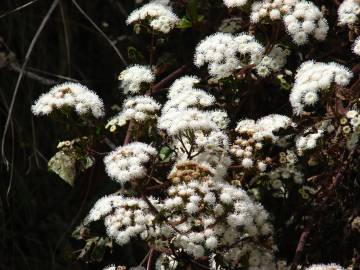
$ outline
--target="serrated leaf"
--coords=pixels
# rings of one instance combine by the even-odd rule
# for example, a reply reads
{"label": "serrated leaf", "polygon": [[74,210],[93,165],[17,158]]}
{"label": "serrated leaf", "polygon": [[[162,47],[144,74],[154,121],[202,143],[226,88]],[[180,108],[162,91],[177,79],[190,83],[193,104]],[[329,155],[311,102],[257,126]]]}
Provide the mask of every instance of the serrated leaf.
{"label": "serrated leaf", "polygon": [[59,151],[49,160],[48,165],[49,170],[52,171],[58,175],[66,182],[73,187],[76,174],[76,159],[74,155],[65,153],[66,152],[60,151]]}

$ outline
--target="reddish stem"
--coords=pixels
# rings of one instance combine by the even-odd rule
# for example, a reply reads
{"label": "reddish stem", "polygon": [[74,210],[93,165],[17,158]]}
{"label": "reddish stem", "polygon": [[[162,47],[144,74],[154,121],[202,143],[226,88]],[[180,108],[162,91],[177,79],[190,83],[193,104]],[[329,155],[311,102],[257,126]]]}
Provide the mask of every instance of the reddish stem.
{"label": "reddish stem", "polygon": [[146,270],[150,270],[151,268],[152,261],[153,255],[155,250],[152,248],[151,248],[148,258]]}
{"label": "reddish stem", "polygon": [[304,229],[299,239],[295,253],[295,255],[290,270],[296,270],[298,265],[307,239],[310,233],[311,229],[310,222]]}

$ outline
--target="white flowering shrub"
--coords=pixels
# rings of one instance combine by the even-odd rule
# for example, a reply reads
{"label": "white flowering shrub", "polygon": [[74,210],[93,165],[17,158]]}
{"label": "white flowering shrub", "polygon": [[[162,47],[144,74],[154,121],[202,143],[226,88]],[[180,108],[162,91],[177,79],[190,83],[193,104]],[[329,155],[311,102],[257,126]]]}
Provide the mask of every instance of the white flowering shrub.
{"label": "white flowering shrub", "polygon": [[[243,0],[203,1],[174,1],[147,2],[129,14],[126,23],[133,26],[134,34],[150,39],[149,60],[142,59],[121,71],[119,77],[122,99],[112,101],[113,105],[122,106],[117,115],[107,116],[103,122],[96,119],[104,116],[104,102],[93,92],[79,84],[65,83],[52,88],[34,103],[32,110],[35,115],[51,115],[56,111],[71,114],[73,108],[80,117],[76,119],[84,125],[100,127],[97,132],[77,141],[62,142],[50,169],[64,178],[64,161],[73,160],[91,159],[93,163],[103,161],[107,178],[117,181],[118,189],[98,200],[84,219],[85,228],[101,226],[109,239],[116,245],[125,246],[135,242],[144,244],[149,250],[143,261],[131,269],[163,269],[246,269],[253,270],[292,269],[345,269],[335,264],[317,264],[332,262],[350,265],[352,254],[342,254],[342,258],[312,253],[320,245],[325,254],[329,246],[322,225],[331,226],[331,222],[339,216],[354,219],[355,213],[333,213],[338,206],[335,202],[357,183],[360,124],[359,92],[360,87],[358,59],[340,58],[351,53],[360,54],[358,19],[360,4],[359,0],[331,1],[279,0],[247,1]],[[186,34],[190,35],[182,61],[172,54],[172,47]],[[350,46],[343,46],[338,54],[341,41],[335,36],[342,31],[351,31]],[[171,57],[177,58],[180,67],[170,68]],[[99,144],[108,149],[105,153],[91,149]],[[124,269],[111,265],[104,269]]]}

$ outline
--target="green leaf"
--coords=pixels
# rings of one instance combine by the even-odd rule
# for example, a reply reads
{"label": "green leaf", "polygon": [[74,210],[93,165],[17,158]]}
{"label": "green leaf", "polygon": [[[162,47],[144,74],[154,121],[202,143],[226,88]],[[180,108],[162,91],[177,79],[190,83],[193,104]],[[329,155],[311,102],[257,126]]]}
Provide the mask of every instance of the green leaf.
{"label": "green leaf", "polygon": [[80,156],[76,154],[75,150],[73,151],[59,151],[49,160],[48,165],[49,170],[55,173],[67,183],[72,186],[73,186],[77,174],[84,171],[94,165],[95,158],[89,155],[84,156]]}
{"label": "green leaf", "polygon": [[49,170],[53,171],[55,173],[71,186],[73,186],[76,174],[76,157],[72,154],[68,154],[63,151],[59,151],[49,160],[48,165]]}
{"label": "green leaf", "polygon": [[162,147],[160,151],[159,156],[162,161],[165,161],[170,157],[171,153],[171,149],[169,147],[165,146],[163,147]]}
{"label": "green leaf", "polygon": [[204,15],[200,15],[198,16],[197,17],[197,22],[201,22],[204,21],[205,16]]}
{"label": "green leaf", "polygon": [[82,172],[89,168],[93,166],[95,162],[95,158],[92,156],[88,155],[81,159],[81,161],[79,171]]}
{"label": "green leaf", "polygon": [[188,18],[184,17],[180,20],[180,21],[177,27],[180,29],[187,29],[192,27],[192,23]]}

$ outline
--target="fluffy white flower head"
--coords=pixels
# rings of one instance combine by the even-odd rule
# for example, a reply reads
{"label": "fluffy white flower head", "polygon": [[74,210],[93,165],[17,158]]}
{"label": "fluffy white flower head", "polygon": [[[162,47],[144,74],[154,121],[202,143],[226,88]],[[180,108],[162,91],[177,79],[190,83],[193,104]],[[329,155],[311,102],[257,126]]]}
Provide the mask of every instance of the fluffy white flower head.
{"label": "fluffy white flower head", "polygon": [[256,2],[252,5],[252,11],[249,19],[254,23],[258,23],[266,20],[265,19],[274,21],[282,19],[288,33],[297,45],[302,45],[308,42],[310,36],[312,35],[317,40],[325,40],[329,28],[327,22],[319,8],[309,1],[299,0],[264,0]]}
{"label": "fluffy white flower head", "polygon": [[319,92],[329,89],[334,83],[343,86],[348,85],[353,75],[352,72],[345,67],[336,63],[324,63],[311,61],[307,61],[300,66],[295,77],[295,82],[290,95],[290,102],[293,108],[295,114],[301,114],[304,110],[304,106],[313,106],[318,99]]}
{"label": "fluffy white flower head", "polygon": [[160,104],[155,101],[152,97],[146,96],[136,96],[127,99],[124,103],[122,112],[114,117],[107,123],[106,128],[110,128],[118,126],[124,126],[128,120],[133,120],[139,123],[143,123],[149,120],[156,118],[156,114],[160,109]]}
{"label": "fluffy white flower head", "polygon": [[354,42],[352,49],[353,51],[356,55],[360,55],[360,35]]}
{"label": "fluffy white flower head", "polygon": [[34,115],[47,115],[51,113],[55,110],[68,107],[73,107],[78,115],[92,114],[95,118],[99,118],[104,116],[104,106],[102,101],[95,92],[91,91],[87,87],[77,83],[68,82],[58,85],[57,85],[50,89],[50,91],[46,93],[41,95],[32,107],[32,111]]}
{"label": "fluffy white flower head", "polygon": [[156,3],[149,3],[144,5],[138,9],[134,10],[128,17],[126,23],[128,24],[132,24],[140,21],[149,20],[151,28],[157,31],[165,33],[169,33],[177,24],[180,19],[172,12],[171,8],[165,5],[160,4]]}
{"label": "fluffy white flower head", "polygon": [[111,265],[107,266],[104,268],[102,269],[105,270],[116,270],[116,266],[114,265]]}
{"label": "fluffy white flower head", "polygon": [[269,54],[263,57],[260,62],[255,68],[257,72],[260,77],[267,77],[272,71],[275,72],[280,71],[285,65],[287,61],[287,56],[289,55],[289,51],[277,45],[276,44],[272,50],[271,50]]}
{"label": "fluffy white flower head", "polygon": [[248,1],[246,0],[223,0],[225,5],[229,8],[240,7],[241,7],[247,4]]}
{"label": "fluffy white flower head", "polygon": [[[132,238],[143,235],[145,239],[151,234],[154,220],[155,220],[155,216],[151,213],[147,204],[142,200],[137,198],[118,196],[113,195],[111,196],[107,196],[102,198],[97,201],[87,217],[86,222],[88,223],[102,219],[104,219],[104,224],[106,228],[107,235],[121,245],[127,244]],[[150,197],[149,200],[156,209],[161,209],[161,205],[154,199]]]}
{"label": "fluffy white flower head", "polygon": [[237,124],[236,131],[240,133],[245,133],[252,134],[253,138],[257,141],[261,141],[265,138],[269,138],[275,143],[279,137],[273,133],[283,128],[283,130],[295,125],[290,118],[286,116],[277,114],[271,114],[260,119],[256,121],[247,119],[241,121]]}
{"label": "fluffy white flower head", "polygon": [[190,108],[198,108],[207,107],[213,105],[215,101],[214,97],[203,90],[196,88],[193,86],[201,81],[195,76],[185,76],[178,79],[170,86],[168,96],[169,100],[165,104],[163,108],[163,113],[173,111],[184,110]]}
{"label": "fluffy white flower head", "polygon": [[155,76],[149,67],[145,66],[138,65],[134,65],[129,67],[121,72],[118,78],[121,82],[121,87],[122,87],[125,94],[131,93],[132,94],[136,94],[140,92],[142,84],[145,83],[149,84],[153,82],[155,80]]}
{"label": "fluffy white flower head", "polygon": [[119,147],[105,157],[104,160],[106,171],[109,176],[115,180],[120,183],[125,183],[132,180],[139,179],[145,176],[147,172],[145,165],[152,157],[156,156],[157,152],[154,148],[146,144],[138,142],[134,142],[124,146]]}
{"label": "fluffy white flower head", "polygon": [[257,23],[266,18],[268,18],[271,20],[277,20],[281,19],[281,18],[292,10],[297,1],[298,0],[293,0],[289,1],[285,0],[265,0],[261,1],[258,1],[254,3],[253,3],[251,12],[250,19],[253,23]]}
{"label": "fluffy white flower head", "polygon": [[298,45],[302,45],[308,42],[309,38],[311,35],[317,40],[321,41],[326,38],[329,27],[327,22],[319,8],[311,2],[307,1],[298,1],[294,6],[287,14],[283,19],[286,29],[293,39],[294,42]]}
{"label": "fluffy white flower head", "polygon": [[[194,62],[196,66],[200,67],[208,63],[208,68],[210,75],[218,79],[224,78],[232,75],[235,70],[240,68],[245,65],[250,64],[257,64],[261,61],[264,52],[264,48],[253,36],[243,33],[236,35],[236,36],[229,33],[221,33],[219,32],[209,36],[200,42],[197,47],[194,58]],[[241,62],[237,55],[239,54],[245,56],[250,56],[250,62],[246,63]]]}
{"label": "fluffy white flower head", "polygon": [[197,109],[187,109],[183,110],[176,111],[176,110],[168,112],[162,115],[159,119],[158,124],[158,128],[164,130],[171,136],[177,135],[184,131],[189,130],[198,131],[196,130],[210,131],[214,130],[215,131],[220,129],[216,124],[211,118],[211,116],[208,112],[204,112]]}
{"label": "fluffy white flower head", "polygon": [[356,24],[358,22],[360,13],[360,2],[356,0],[344,0],[341,4],[338,9],[338,21],[339,25],[348,25],[348,26]]}

